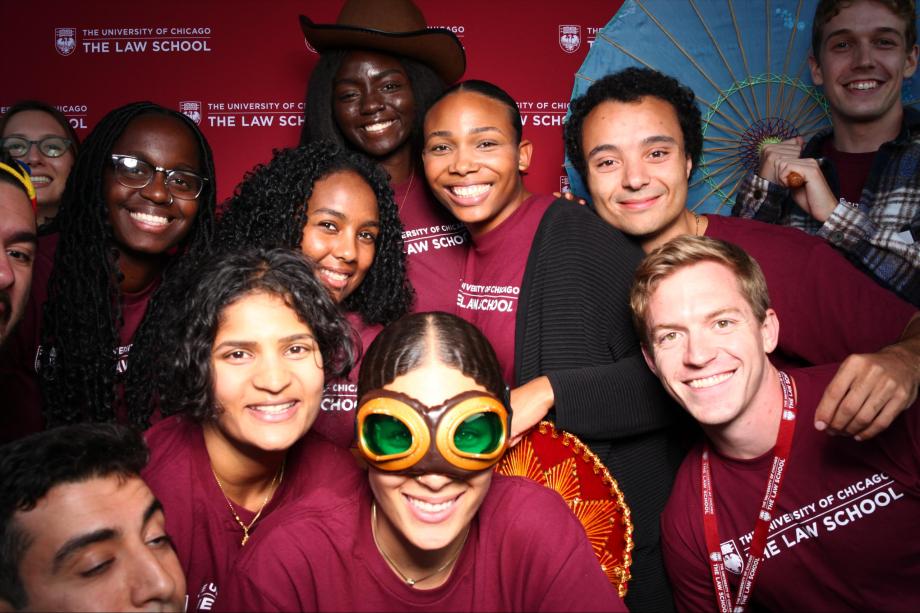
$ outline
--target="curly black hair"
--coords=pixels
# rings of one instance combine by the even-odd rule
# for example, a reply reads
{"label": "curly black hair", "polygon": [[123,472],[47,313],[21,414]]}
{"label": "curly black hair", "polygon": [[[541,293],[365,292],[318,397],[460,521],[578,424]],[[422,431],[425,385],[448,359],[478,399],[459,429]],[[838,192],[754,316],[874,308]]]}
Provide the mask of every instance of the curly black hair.
{"label": "curly black hair", "polygon": [[[346,50],[331,50],[322,54],[310,77],[305,98],[304,116],[305,120],[301,134],[301,144],[323,140],[327,140],[355,150],[345,139],[334,118],[333,106],[334,79],[343,61],[350,51]],[[413,95],[416,113],[411,136],[411,143],[414,151],[420,151],[422,143],[422,126],[425,113],[434,101],[445,90],[445,83],[430,67],[415,60],[402,56],[392,56],[402,65],[408,77]]]}
{"label": "curly black hair", "polygon": [[184,413],[199,421],[216,419],[219,409],[214,394],[211,355],[223,313],[228,306],[248,295],[261,293],[279,297],[296,313],[298,319],[310,327],[319,346],[327,380],[347,375],[353,365],[356,351],[350,326],[324,287],[315,277],[312,265],[299,251],[283,248],[246,248],[232,253],[218,252],[193,265],[184,265],[182,272],[169,280],[164,295],[174,299],[161,302],[160,317],[163,324],[155,352],[148,347],[144,355],[152,367],[148,378],[133,377],[130,368],[127,398],[135,422],[142,423],[157,406],[163,415]]}
{"label": "curly black hair", "polygon": [[113,424],[79,424],[57,428],[35,434],[0,447],[0,598],[19,610],[28,606],[28,595],[19,572],[19,567],[23,556],[34,536],[27,533],[14,519],[15,513],[32,511],[54,486],[116,475],[122,477],[138,476],[148,462],[148,449],[141,435],[130,428]]}
{"label": "curly black hair", "polygon": [[406,276],[406,258],[403,252],[402,228],[393,194],[384,171],[365,156],[333,143],[321,141],[295,148],[276,150],[271,161],[250,171],[236,190],[219,222],[214,247],[219,250],[231,251],[246,247],[266,247],[281,246],[299,250],[307,217],[307,204],[316,181],[339,171],[353,171],[363,178],[375,194],[379,210],[380,226],[373,263],[361,285],[343,301],[343,309],[359,313],[368,324],[388,324],[408,312],[414,294]]}
{"label": "curly black hair", "polygon": [[[168,278],[179,261],[187,257],[194,259],[209,249],[215,221],[215,173],[211,149],[198,127],[185,115],[150,102],[135,102],[113,110],[101,119],[84,143],[67,182],[59,215],[60,236],[43,313],[42,342],[43,350],[39,370],[44,400],[44,415],[48,426],[84,421],[111,421],[116,419],[117,389],[123,377],[116,370],[119,330],[123,324],[120,284],[123,279],[107,210],[103,174],[110,165],[113,145],[135,118],[150,114],[166,115],[186,126],[197,142],[202,173],[207,179],[198,200],[198,211],[189,232],[176,252],[183,257],[172,257],[162,273],[162,279]],[[133,347],[141,346],[156,336],[160,323],[150,316],[162,287],[152,297],[146,314],[133,339]],[[146,377],[148,365],[136,359],[131,369]]]}
{"label": "curly black hair", "polygon": [[670,104],[675,110],[682,133],[686,155],[690,158],[694,170],[701,156],[703,142],[701,112],[695,102],[695,95],[692,90],[674,78],[652,69],[631,67],[603,77],[594,82],[584,94],[572,101],[569,107],[570,115],[564,126],[565,154],[588,186],[587,166],[583,150],[583,125],[586,117],[596,106],[608,101],[627,103],[637,102],[647,96],[656,97]]}

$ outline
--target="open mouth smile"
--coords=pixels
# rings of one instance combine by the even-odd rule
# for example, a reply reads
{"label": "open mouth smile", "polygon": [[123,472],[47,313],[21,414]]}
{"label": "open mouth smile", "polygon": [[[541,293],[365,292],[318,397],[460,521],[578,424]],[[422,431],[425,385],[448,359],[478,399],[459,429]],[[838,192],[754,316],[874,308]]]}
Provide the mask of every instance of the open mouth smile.
{"label": "open mouth smile", "polygon": [[721,373],[702,378],[687,380],[687,385],[693,389],[703,389],[715,386],[729,379],[734,375],[735,371],[728,371],[730,372]]}

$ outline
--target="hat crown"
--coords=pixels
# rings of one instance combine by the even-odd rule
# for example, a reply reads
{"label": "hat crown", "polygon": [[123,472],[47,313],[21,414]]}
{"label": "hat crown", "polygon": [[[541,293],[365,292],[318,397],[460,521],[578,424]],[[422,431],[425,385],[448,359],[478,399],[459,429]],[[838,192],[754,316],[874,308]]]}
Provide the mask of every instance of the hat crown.
{"label": "hat crown", "polygon": [[415,32],[427,29],[427,23],[423,15],[416,5],[409,0],[348,0],[343,7],[337,19],[337,25],[370,29],[390,33],[396,33]]}

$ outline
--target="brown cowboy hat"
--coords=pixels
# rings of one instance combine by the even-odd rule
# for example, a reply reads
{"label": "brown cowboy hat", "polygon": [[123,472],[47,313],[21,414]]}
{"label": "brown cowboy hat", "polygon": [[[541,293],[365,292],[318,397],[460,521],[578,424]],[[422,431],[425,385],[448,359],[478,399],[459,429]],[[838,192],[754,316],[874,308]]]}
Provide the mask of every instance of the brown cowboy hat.
{"label": "brown cowboy hat", "polygon": [[424,16],[411,0],[346,0],[335,24],[316,24],[304,15],[300,16],[301,27],[309,45],[320,53],[329,49],[362,48],[409,57],[429,66],[448,84],[458,80],[465,70],[466,60],[463,48],[458,38],[449,30],[442,28],[428,28]]}

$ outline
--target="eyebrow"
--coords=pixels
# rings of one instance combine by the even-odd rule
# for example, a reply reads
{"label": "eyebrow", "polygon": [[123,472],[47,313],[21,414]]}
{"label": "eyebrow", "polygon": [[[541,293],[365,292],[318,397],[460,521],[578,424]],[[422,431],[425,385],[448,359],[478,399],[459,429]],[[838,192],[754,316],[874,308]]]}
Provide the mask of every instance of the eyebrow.
{"label": "eyebrow", "polygon": [[6,244],[27,243],[37,244],[37,237],[36,233],[29,231],[20,231],[14,233],[5,239]]}
{"label": "eyebrow", "polygon": [[[185,172],[189,172],[204,177],[205,175],[203,171],[199,170],[200,165],[191,165],[181,161],[180,163],[171,168],[171,170],[177,170]],[[144,153],[137,151],[129,151],[122,153],[116,153],[113,151],[112,155],[118,155],[134,157],[141,161],[154,167],[161,166],[149,160]]]}
{"label": "eyebrow", "polygon": [[[57,573],[65,562],[80,551],[93,544],[114,539],[121,535],[121,531],[111,528],[103,528],[73,538],[67,541],[56,553],[53,560],[52,573]],[[142,515],[144,526],[156,512],[164,510],[160,501],[154,498]]]}
{"label": "eyebrow", "polygon": [[[737,313],[738,314],[744,314],[739,308],[733,307],[726,307],[711,312],[703,316],[703,321],[709,321],[724,315]],[[686,329],[686,326],[673,323],[663,323],[654,325],[651,329],[652,334],[663,329],[674,329],[681,330]]]}
{"label": "eyebrow", "polygon": [[[393,68],[374,74],[369,75],[371,79],[378,80],[396,74],[401,75],[405,74],[403,70]],[[341,77],[335,79],[334,84],[343,83],[354,83],[361,82],[363,79],[353,78]]]}
{"label": "eyebrow", "polygon": [[[239,347],[249,349],[257,346],[259,343],[255,341],[243,340],[228,340],[222,342],[214,347],[213,352],[217,351],[223,347]],[[281,344],[298,340],[305,339],[316,340],[312,334],[306,333],[298,333],[278,339],[278,343]]]}
{"label": "eyebrow", "polygon": [[[644,146],[655,144],[669,144],[678,145],[677,141],[674,137],[667,135],[652,135],[642,140],[640,144]],[[586,158],[590,158],[598,153],[609,151],[619,151],[620,149],[616,144],[601,144],[591,149]]]}
{"label": "eyebrow", "polygon": [[[884,26],[875,28],[869,33],[875,35],[884,33],[887,34],[894,34],[903,39],[904,37],[902,32],[895,28]],[[842,28],[828,33],[824,39],[826,41],[836,36],[843,35],[850,35],[855,33],[854,30],[847,28]]]}
{"label": "eyebrow", "polygon": [[[503,135],[503,131],[497,127],[493,126],[483,126],[470,129],[467,133],[473,135],[488,132],[496,132]],[[454,134],[448,130],[440,130],[429,133],[428,137],[449,137]]]}

